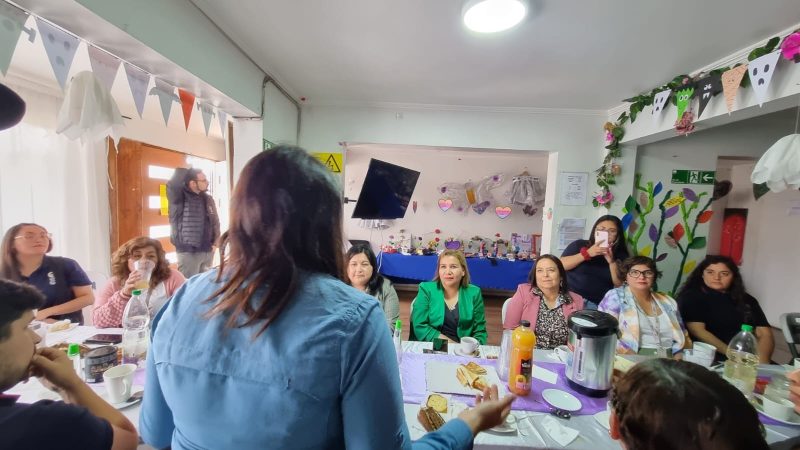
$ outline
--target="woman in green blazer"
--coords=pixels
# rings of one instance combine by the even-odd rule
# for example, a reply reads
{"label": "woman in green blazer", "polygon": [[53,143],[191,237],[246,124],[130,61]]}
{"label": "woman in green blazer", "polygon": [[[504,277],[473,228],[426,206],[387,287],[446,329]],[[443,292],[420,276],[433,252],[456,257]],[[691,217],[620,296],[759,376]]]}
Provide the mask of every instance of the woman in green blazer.
{"label": "woman in green blazer", "polygon": [[423,341],[432,341],[437,338],[446,339],[450,342],[460,342],[461,338],[468,336],[474,337],[482,344],[486,344],[487,336],[483,298],[479,287],[469,284],[469,274],[463,253],[452,250],[446,250],[439,256],[436,274],[433,281],[420,283],[418,293],[413,306],[411,323],[416,339]]}

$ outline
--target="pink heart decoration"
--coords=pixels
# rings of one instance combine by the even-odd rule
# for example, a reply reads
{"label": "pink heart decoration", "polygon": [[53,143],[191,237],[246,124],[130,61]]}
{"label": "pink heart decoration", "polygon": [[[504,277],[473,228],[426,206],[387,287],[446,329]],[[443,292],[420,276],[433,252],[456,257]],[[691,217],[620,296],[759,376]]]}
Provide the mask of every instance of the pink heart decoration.
{"label": "pink heart decoration", "polygon": [[499,218],[504,219],[511,215],[512,211],[511,207],[505,206],[499,206],[494,209],[496,213]]}
{"label": "pink heart decoration", "polygon": [[453,205],[453,203],[452,199],[439,199],[438,201],[438,205],[440,209],[444,212],[445,212],[450,209]]}

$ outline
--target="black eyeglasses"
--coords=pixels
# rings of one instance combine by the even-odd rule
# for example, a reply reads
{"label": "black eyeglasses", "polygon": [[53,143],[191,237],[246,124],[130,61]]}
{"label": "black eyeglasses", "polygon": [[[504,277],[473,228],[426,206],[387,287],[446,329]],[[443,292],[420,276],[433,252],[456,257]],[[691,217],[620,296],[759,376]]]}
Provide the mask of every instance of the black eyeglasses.
{"label": "black eyeglasses", "polygon": [[634,278],[641,278],[639,277],[643,276],[646,278],[652,278],[655,276],[655,272],[651,270],[640,271],[635,269],[631,269],[630,271],[629,269],[628,275]]}

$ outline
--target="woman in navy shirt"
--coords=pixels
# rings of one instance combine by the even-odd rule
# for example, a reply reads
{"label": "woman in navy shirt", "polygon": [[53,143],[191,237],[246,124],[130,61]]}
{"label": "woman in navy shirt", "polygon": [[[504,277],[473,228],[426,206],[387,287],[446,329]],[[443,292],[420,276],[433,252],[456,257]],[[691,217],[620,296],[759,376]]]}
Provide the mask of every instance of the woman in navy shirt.
{"label": "woman in navy shirt", "polygon": [[49,256],[45,254],[52,250],[51,236],[44,227],[31,223],[20,223],[10,228],[6,233],[0,247],[0,278],[21,282],[34,286],[45,295],[46,302],[36,315],[36,320],[52,322],[69,318],[72,323],[83,323],[82,309],[93,303],[94,299],[90,280],[77,262],[69,258]]}

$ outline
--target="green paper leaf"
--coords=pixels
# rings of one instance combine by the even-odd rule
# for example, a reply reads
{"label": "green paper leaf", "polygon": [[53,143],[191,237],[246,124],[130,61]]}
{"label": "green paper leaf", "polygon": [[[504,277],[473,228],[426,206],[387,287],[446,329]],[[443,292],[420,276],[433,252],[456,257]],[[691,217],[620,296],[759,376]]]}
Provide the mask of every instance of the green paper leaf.
{"label": "green paper leaf", "polygon": [[637,205],[636,201],[633,196],[628,196],[628,197],[625,202],[625,207],[628,212],[635,211]]}
{"label": "green paper leaf", "polygon": [[706,238],[704,237],[695,237],[692,241],[688,246],[689,249],[701,249],[706,247]]}

